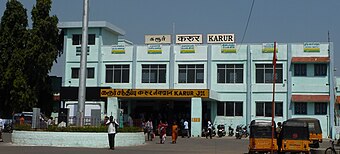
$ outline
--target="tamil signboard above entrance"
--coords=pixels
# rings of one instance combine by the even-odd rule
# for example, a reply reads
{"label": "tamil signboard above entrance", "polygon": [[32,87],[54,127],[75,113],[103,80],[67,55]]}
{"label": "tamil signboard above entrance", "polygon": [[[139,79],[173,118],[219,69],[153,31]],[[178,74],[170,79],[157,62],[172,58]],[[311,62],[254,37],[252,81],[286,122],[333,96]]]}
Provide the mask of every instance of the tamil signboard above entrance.
{"label": "tamil signboard above entrance", "polygon": [[161,98],[159,97],[166,98],[188,98],[195,97],[208,98],[209,96],[209,90],[205,89],[194,89],[196,90],[188,89],[182,89],[178,90],[172,89],[101,89],[101,94],[100,92],[101,97],[134,97],[136,98],[141,97],[146,98],[144,97],[151,98]]}
{"label": "tamil signboard above entrance", "polygon": [[176,44],[202,44],[203,42],[203,38],[202,34],[179,34],[181,35],[176,35]]}

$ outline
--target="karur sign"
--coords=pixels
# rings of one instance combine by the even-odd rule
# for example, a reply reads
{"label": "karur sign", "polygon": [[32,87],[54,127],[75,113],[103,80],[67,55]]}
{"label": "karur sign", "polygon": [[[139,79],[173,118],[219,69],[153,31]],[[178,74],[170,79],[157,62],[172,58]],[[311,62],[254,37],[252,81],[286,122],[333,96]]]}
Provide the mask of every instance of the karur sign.
{"label": "karur sign", "polygon": [[145,44],[171,44],[171,35],[145,35]]}
{"label": "karur sign", "polygon": [[144,98],[190,98],[194,97],[207,98],[209,97],[209,90],[205,89],[182,89],[178,90],[172,89],[101,89],[101,94],[100,92],[101,97],[120,97],[125,98],[127,97]]}
{"label": "karur sign", "polygon": [[201,44],[203,42],[203,38],[202,34],[179,34],[181,35],[176,35],[176,44]]}
{"label": "karur sign", "polygon": [[207,43],[234,43],[234,34],[207,34]]}

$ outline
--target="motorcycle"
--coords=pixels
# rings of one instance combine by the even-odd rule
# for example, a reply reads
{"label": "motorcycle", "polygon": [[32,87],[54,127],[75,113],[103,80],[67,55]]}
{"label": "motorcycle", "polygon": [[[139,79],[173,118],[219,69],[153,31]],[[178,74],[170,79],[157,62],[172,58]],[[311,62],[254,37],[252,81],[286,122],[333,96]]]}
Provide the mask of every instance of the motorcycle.
{"label": "motorcycle", "polygon": [[225,125],[221,124],[220,123],[217,127],[217,135],[220,137],[226,136]]}
{"label": "motorcycle", "polygon": [[231,126],[233,125],[229,125],[228,130],[228,136],[233,136],[234,134],[234,130]]}
{"label": "motorcycle", "polygon": [[213,125],[211,129],[210,128],[204,129],[203,130],[205,133],[204,137],[205,136],[207,139],[209,135],[210,134],[210,132],[212,137],[216,136],[216,133],[215,128]]}
{"label": "motorcycle", "polygon": [[243,126],[242,123],[240,126],[239,124],[236,128],[236,133],[235,131],[236,134],[235,135],[236,139],[241,139],[242,137],[246,137],[245,138],[249,136],[248,129],[247,131],[247,126]]}

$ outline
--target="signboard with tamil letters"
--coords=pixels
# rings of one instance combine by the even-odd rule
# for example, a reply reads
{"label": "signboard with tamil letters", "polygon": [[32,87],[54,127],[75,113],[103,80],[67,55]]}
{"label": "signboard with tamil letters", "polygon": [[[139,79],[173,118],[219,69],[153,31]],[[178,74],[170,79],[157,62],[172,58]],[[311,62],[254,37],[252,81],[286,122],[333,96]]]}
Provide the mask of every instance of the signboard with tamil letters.
{"label": "signboard with tamil letters", "polygon": [[234,34],[207,34],[207,43],[234,43]]}
{"label": "signboard with tamil letters", "polygon": [[304,52],[320,52],[320,43],[318,42],[304,42]]}
{"label": "signboard with tamil letters", "polygon": [[203,38],[202,34],[179,34],[181,35],[176,35],[176,44],[199,44],[203,43]]}
{"label": "signboard with tamil letters", "polygon": [[[273,53],[274,51],[274,43],[263,43],[262,50],[263,53]],[[278,46],[276,42],[276,52],[278,52]]]}
{"label": "signboard with tamil letters", "polygon": [[183,54],[191,53],[195,53],[195,45],[191,44],[185,44],[181,45],[180,53]]}
{"label": "signboard with tamil letters", "polygon": [[162,52],[161,45],[157,44],[151,44],[153,45],[148,45],[148,54],[162,54]]}
{"label": "signboard with tamil letters", "polygon": [[125,46],[123,45],[113,45],[112,48],[112,54],[125,54]]}
{"label": "signboard with tamil letters", "polygon": [[207,98],[209,97],[209,90],[205,89],[194,89],[196,90],[188,89],[182,89],[178,90],[172,89],[101,89],[101,94],[100,92],[101,97],[124,97],[153,98],[190,98],[194,97]]}
{"label": "signboard with tamil letters", "polygon": [[145,35],[145,44],[171,44],[171,35]]}
{"label": "signboard with tamil letters", "polygon": [[225,44],[221,44],[221,53],[236,53],[236,44],[234,43],[229,43]]}

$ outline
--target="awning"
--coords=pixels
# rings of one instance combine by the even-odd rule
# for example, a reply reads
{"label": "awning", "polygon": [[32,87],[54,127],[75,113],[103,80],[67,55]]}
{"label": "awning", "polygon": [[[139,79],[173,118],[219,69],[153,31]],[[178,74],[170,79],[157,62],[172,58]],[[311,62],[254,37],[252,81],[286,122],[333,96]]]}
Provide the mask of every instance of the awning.
{"label": "awning", "polygon": [[329,57],[293,57],[292,59],[292,63],[313,63],[317,62],[322,63],[327,63],[331,60],[330,59]]}
{"label": "awning", "polygon": [[292,101],[295,102],[329,102],[330,100],[330,96],[328,95],[292,95]]}

